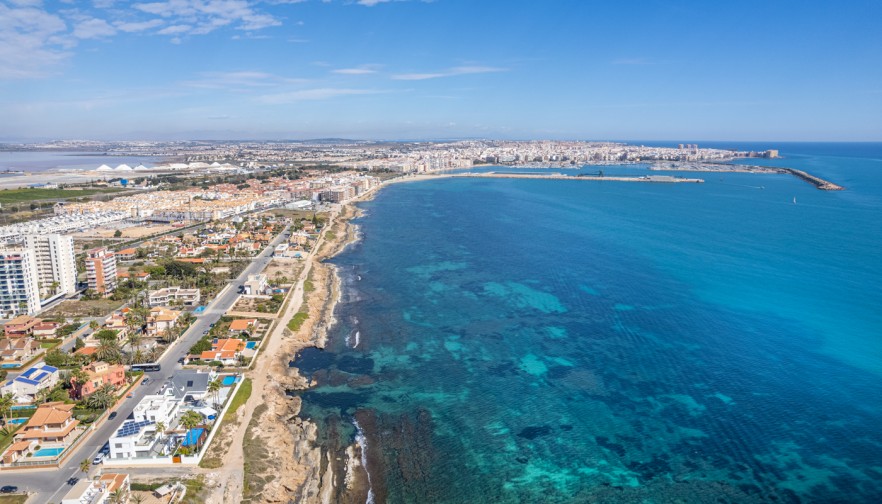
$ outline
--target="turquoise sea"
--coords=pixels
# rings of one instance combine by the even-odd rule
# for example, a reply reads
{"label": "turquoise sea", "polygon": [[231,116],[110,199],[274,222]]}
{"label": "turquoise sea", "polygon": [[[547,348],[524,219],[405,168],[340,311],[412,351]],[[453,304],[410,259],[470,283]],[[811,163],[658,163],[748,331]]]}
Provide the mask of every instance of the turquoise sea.
{"label": "turquoise sea", "polygon": [[[451,179],[391,185],[364,205],[365,216],[357,220],[364,238],[332,261],[339,267],[346,288],[328,349],[303,351],[293,363],[317,385],[303,393],[303,414],[319,424],[325,448],[342,457],[342,447],[356,439],[365,447],[371,493],[355,497],[338,490],[339,501],[476,503],[677,502],[882,502],[882,144],[730,144],[743,149],[780,148],[784,159],[759,162],[803,169],[847,187],[843,192],[823,192],[789,175],[701,174],[705,184],[651,184],[534,180]],[[602,167],[606,173],[647,173],[645,166]]]}

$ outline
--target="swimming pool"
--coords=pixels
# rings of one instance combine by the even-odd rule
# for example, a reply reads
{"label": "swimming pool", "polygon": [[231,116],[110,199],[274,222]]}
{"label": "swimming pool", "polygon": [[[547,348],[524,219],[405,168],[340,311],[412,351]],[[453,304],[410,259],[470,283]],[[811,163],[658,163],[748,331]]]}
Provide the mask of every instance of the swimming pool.
{"label": "swimming pool", "polygon": [[5,363],[1,365],[0,364],[0,368],[8,369],[21,367],[20,366],[20,364],[14,363]]}
{"label": "swimming pool", "polygon": [[234,376],[225,376],[222,381],[222,385],[225,386],[231,386],[236,382],[237,378]]}
{"label": "swimming pool", "polygon": [[7,421],[7,423],[14,424],[22,424],[27,422],[29,418],[12,418]]}
{"label": "swimming pool", "polygon": [[252,349],[256,347],[257,342],[255,341],[249,341],[247,342],[246,343],[246,349]]}
{"label": "swimming pool", "polygon": [[63,452],[65,448],[43,448],[33,453],[33,457],[56,457]]}

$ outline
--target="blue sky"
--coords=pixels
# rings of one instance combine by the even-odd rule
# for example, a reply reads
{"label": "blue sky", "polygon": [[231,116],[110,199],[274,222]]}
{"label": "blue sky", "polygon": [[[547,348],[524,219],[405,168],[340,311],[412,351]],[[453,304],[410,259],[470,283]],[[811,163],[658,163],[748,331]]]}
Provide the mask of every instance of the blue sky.
{"label": "blue sky", "polygon": [[744,2],[537,0],[177,0],[128,2],[111,0],[0,0],[0,140],[41,139],[262,139],[338,137],[377,139],[492,138],[882,141],[882,1],[813,2],[809,1]]}

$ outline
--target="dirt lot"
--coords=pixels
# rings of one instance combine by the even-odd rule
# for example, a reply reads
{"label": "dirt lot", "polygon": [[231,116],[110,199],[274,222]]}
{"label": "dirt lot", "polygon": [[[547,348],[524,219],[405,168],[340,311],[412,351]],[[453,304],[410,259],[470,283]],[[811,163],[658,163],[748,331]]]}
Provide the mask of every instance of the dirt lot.
{"label": "dirt lot", "polygon": [[287,277],[291,281],[299,277],[300,272],[304,266],[298,262],[282,263],[273,259],[263,271],[271,285],[276,285],[276,279],[280,277]]}
{"label": "dirt lot", "polygon": [[[136,239],[155,234],[171,231],[178,228],[165,224],[148,224],[123,228],[119,228],[122,233],[122,239]],[[101,239],[112,238],[118,228],[115,227],[100,227],[83,232],[74,234],[74,239]]]}
{"label": "dirt lot", "polygon": [[83,300],[66,300],[40,315],[44,318],[49,318],[57,316],[62,316],[67,318],[88,317],[97,317],[107,315],[114,310],[122,306],[123,302],[105,299],[87,301]]}

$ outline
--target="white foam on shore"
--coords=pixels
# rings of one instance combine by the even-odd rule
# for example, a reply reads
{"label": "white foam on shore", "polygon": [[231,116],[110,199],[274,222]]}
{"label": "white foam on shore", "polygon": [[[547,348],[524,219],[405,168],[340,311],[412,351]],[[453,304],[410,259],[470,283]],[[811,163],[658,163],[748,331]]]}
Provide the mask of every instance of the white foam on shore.
{"label": "white foam on shore", "polygon": [[364,468],[367,475],[368,485],[368,492],[365,504],[374,504],[374,495],[371,482],[370,473],[367,466],[367,445],[365,436],[360,426],[354,418],[353,418],[352,422],[357,431],[355,439],[361,451],[361,463]]}
{"label": "white foam on shore", "polygon": [[355,342],[353,346],[353,348],[357,348],[360,342],[360,331],[356,330],[355,335]]}

